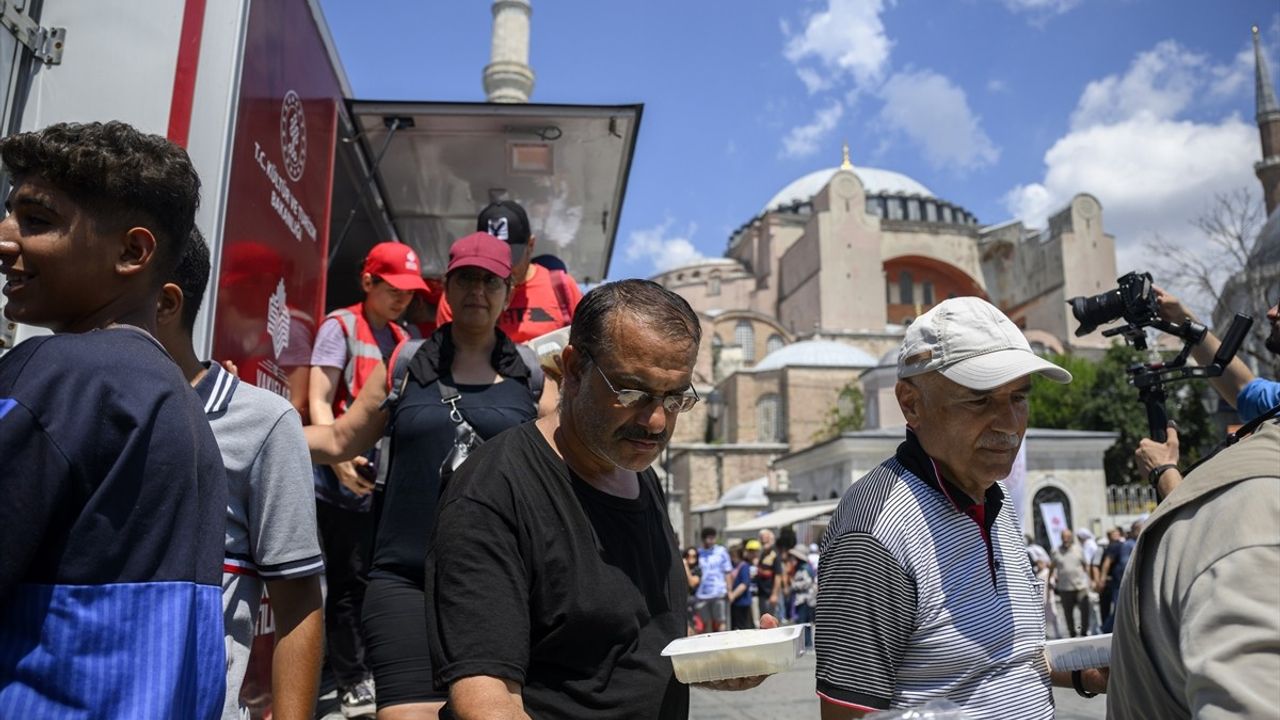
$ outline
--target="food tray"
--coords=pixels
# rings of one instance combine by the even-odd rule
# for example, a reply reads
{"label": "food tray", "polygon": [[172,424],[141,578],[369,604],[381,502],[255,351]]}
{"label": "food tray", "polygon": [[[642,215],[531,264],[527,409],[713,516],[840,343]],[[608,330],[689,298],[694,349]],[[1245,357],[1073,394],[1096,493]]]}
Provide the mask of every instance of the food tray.
{"label": "food tray", "polygon": [[1051,668],[1058,671],[1075,670],[1109,666],[1112,635],[1108,634],[1049,641],[1045,643]]}
{"label": "food tray", "polygon": [[675,675],[680,682],[688,684],[773,674],[787,670],[804,651],[803,623],[769,629],[738,630],[697,635],[674,640],[662,651],[662,655],[671,658]]}

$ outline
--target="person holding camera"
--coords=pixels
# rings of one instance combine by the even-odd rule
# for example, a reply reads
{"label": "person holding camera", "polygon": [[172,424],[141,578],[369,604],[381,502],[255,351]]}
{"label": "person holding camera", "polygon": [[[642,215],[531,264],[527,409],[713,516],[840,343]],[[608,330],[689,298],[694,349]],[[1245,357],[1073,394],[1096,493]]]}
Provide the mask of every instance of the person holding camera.
{"label": "person holding camera", "polygon": [[[1211,385],[1223,399],[1236,410],[1243,422],[1249,422],[1280,403],[1280,382],[1256,377],[1238,357],[1233,359],[1220,376],[1208,379]],[[1183,480],[1179,468],[1179,441],[1176,427],[1170,426],[1166,442],[1160,443],[1148,438],[1142,439],[1135,453],[1136,466],[1149,480],[1161,497],[1166,497]],[[1169,322],[1178,323],[1197,319],[1174,295],[1157,286],[1154,289],[1161,318]],[[1220,340],[1211,332],[1206,332],[1202,341],[1192,346],[1191,357],[1202,367],[1211,363],[1221,344]],[[1267,349],[1280,354],[1280,303],[1267,310],[1266,317],[1272,329],[1266,343]]]}
{"label": "person holding camera", "polygon": [[[1169,490],[1141,532],[1118,593],[1108,693],[1108,718],[1272,717],[1277,710],[1276,678],[1280,676],[1280,616],[1274,603],[1280,595],[1280,430],[1280,422],[1263,405],[1276,403],[1277,383],[1253,378],[1237,359],[1214,387],[1248,420],[1223,448],[1182,478],[1175,469],[1161,470],[1160,481]],[[1167,444],[1144,440],[1138,452],[1139,462],[1177,462],[1177,434],[1171,428]],[[1272,328],[1265,347],[1280,355],[1280,306],[1266,312]],[[1205,347],[1193,351],[1200,362],[1216,353],[1216,338],[1206,334]],[[1162,311],[1182,312],[1174,297],[1162,292]]]}

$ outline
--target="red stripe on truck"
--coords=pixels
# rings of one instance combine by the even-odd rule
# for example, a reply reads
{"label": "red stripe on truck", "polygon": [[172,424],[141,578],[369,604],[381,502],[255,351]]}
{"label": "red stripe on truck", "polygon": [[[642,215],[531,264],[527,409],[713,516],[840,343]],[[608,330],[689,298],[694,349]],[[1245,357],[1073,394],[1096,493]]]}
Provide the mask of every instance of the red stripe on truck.
{"label": "red stripe on truck", "polygon": [[188,144],[201,42],[206,5],[206,0],[186,0],[180,34],[167,135],[169,140],[185,148]]}

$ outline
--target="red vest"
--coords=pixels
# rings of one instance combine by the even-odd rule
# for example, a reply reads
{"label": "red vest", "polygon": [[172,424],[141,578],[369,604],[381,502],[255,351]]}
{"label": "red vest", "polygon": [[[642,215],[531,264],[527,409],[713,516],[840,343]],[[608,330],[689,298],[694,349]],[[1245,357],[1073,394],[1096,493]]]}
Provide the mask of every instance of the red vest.
{"label": "red vest", "polygon": [[[335,418],[344,414],[358,394],[370,375],[384,360],[371,326],[363,314],[362,302],[354,305],[331,312],[327,317],[337,319],[344,333],[347,346],[347,361],[343,371],[343,383],[336,391],[333,406]],[[400,326],[393,322],[388,324],[398,344],[407,339],[409,335]]]}

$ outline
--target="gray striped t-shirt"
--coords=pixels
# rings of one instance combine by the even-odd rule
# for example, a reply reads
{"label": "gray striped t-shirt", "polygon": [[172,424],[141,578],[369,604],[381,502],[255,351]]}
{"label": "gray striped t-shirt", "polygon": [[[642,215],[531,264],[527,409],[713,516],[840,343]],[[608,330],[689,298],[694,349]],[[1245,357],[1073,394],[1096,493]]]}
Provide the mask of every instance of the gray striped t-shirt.
{"label": "gray striped t-shirt", "polygon": [[[1053,718],[1053,707],[1048,668],[1043,653],[1044,631],[1043,590],[1027,563],[1023,540],[999,483],[988,495],[987,509],[999,508],[989,520],[990,556],[979,525],[955,506],[935,479],[923,480],[893,457],[853,484],[843,497],[823,538],[816,613],[817,691],[826,702],[866,709],[909,708],[934,699],[947,699],[963,707],[968,719]],[[910,439],[899,453],[920,448]]]}

